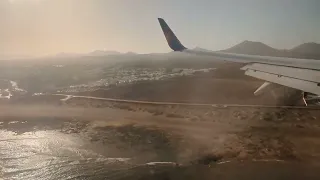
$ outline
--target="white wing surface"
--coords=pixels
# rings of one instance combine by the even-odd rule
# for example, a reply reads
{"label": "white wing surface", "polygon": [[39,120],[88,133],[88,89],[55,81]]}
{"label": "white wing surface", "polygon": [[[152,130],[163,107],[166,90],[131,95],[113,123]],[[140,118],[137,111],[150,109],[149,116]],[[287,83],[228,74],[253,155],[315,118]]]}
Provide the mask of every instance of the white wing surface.
{"label": "white wing surface", "polygon": [[[179,51],[189,53],[207,56],[227,61],[237,62],[247,64],[241,69],[244,70],[246,75],[254,77],[260,79],[273,83],[297,89],[302,91],[320,95],[320,60],[303,59],[289,58],[278,57],[262,56],[248,55],[228,53],[217,52],[211,51],[200,51],[188,49],[184,46],[182,44],[167,24],[163,19],[159,18],[159,22],[161,26],[169,46],[175,51]],[[262,85],[266,87],[266,84]]]}

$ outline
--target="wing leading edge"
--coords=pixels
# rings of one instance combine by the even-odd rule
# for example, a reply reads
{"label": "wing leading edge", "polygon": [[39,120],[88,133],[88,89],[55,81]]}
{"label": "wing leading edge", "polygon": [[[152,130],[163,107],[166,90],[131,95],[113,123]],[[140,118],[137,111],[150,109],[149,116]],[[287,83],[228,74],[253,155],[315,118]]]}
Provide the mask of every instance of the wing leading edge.
{"label": "wing leading edge", "polygon": [[182,45],[182,44],[167,24],[162,18],[158,18],[161,27],[168,43],[168,44],[172,50],[201,55],[210,56],[219,59],[227,61],[246,63],[249,64],[242,68],[242,70],[245,70],[245,74],[259,79],[293,88],[298,89],[302,91],[308,92],[320,95],[320,60],[301,59],[291,58],[276,57],[264,56],[259,56],[239,54],[217,52],[211,51],[201,51],[189,49]]}

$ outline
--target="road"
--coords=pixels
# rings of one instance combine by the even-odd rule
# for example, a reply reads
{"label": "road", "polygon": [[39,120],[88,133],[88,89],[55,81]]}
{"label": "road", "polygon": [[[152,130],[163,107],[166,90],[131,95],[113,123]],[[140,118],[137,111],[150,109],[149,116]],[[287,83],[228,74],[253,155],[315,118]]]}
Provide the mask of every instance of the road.
{"label": "road", "polygon": [[320,107],[316,106],[279,106],[259,105],[253,105],[233,104],[218,104],[198,103],[188,103],[168,102],[162,102],[148,101],[130,100],[122,99],[108,98],[89,96],[84,96],[65,94],[51,94],[53,95],[62,96],[66,96],[66,98],[60,100],[62,101],[66,101],[72,98],[81,98],[92,99],[109,101],[116,102],[120,102],[133,103],[140,104],[159,105],[172,105],[191,106],[208,106],[220,108],[235,107],[243,107],[262,108],[274,108],[293,109],[311,109],[320,110]]}

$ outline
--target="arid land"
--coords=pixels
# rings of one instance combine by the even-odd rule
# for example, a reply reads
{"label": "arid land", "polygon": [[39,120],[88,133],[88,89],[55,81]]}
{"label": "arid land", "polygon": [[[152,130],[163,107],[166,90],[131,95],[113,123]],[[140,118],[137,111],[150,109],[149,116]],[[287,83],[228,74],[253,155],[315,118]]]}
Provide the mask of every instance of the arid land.
{"label": "arid land", "polygon": [[[148,101],[195,103],[263,105],[259,107],[242,107],[233,106],[229,107],[204,105],[195,106],[191,105],[171,105],[122,102],[74,97],[64,101],[65,96],[49,95],[25,97],[8,102],[1,102],[6,107],[18,107],[24,109],[35,107],[46,108],[45,110],[24,110],[19,111],[14,108],[8,108],[8,111],[3,111],[3,116],[7,113],[17,114],[17,116],[24,117],[26,112],[29,116],[41,114],[45,116],[64,117],[76,117],[76,119],[87,121],[98,120],[106,123],[104,128],[111,128],[132,127],[125,129],[134,131],[135,127],[157,129],[169,134],[168,142],[175,141],[175,137],[181,140],[181,144],[172,143],[182,151],[178,153],[181,161],[200,158],[206,155],[217,156],[218,160],[229,159],[245,160],[260,159],[272,159],[312,161],[320,158],[320,145],[318,141],[320,134],[320,112],[317,108],[311,109],[299,108],[299,106],[292,108],[269,107],[270,105],[275,106],[280,104],[278,100],[269,94],[257,98],[251,93],[263,82],[242,75],[237,71],[232,74],[226,73],[225,69],[234,71],[237,66],[230,65],[220,70],[207,73],[201,73],[191,77],[179,77],[161,81],[154,81],[131,84],[93,92],[77,93],[77,95]],[[283,98],[282,105],[291,105],[284,103],[290,98]],[[28,104],[28,108],[23,106]]]}
{"label": "arid land", "polygon": [[[231,64],[217,70],[206,73],[200,73],[190,77],[177,77],[165,80],[141,82],[87,92],[71,93],[74,95],[144,101],[150,101],[151,103],[123,102],[76,97],[65,100],[66,96],[45,94],[40,96],[27,96],[1,101],[1,129],[11,130],[19,134],[39,130],[56,130],[63,133],[85,136],[94,146],[96,151],[109,157],[131,157],[135,163],[144,163],[152,161],[160,161],[173,162],[188,168],[191,165],[199,165],[206,168],[220,163],[231,163],[250,162],[250,166],[255,167],[251,163],[256,163],[260,165],[271,163],[266,169],[271,170],[280,163],[280,167],[289,165],[288,172],[295,172],[297,167],[291,168],[291,164],[296,164],[300,167],[305,167],[301,171],[303,178],[304,173],[309,173],[311,169],[319,166],[320,154],[320,111],[316,108],[305,108],[295,104],[299,98],[299,92],[280,88],[272,93],[255,97],[252,92],[264,82],[243,75],[241,71],[235,71],[238,67]],[[151,104],[153,102],[167,102],[190,103],[182,105],[167,104]],[[214,104],[216,105],[191,105],[195,103]],[[279,106],[297,105],[291,108]],[[200,168],[196,173],[202,172],[204,168]],[[256,106],[236,106],[238,105],[258,105]],[[230,103],[234,106],[224,106]],[[316,175],[316,171],[311,171]]]}

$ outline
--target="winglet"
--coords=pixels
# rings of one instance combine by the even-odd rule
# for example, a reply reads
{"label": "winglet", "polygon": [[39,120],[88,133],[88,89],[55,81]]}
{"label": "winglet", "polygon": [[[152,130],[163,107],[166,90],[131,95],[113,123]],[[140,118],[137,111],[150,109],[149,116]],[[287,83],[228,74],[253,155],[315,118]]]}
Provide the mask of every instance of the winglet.
{"label": "winglet", "polygon": [[168,44],[172,50],[177,51],[182,51],[186,49],[187,49],[187,48],[183,46],[179,40],[175,35],[168,25],[167,24],[162,18],[158,18],[158,20],[165,36],[168,43]]}

